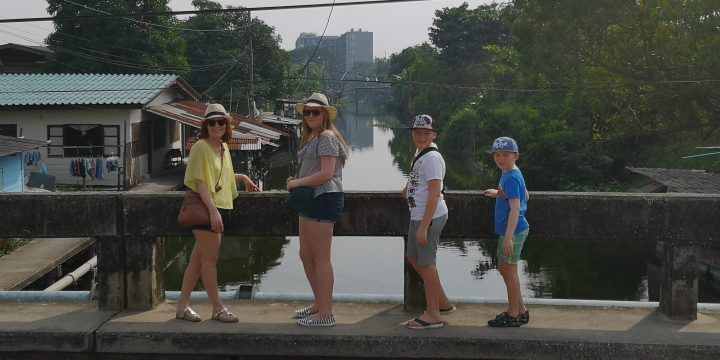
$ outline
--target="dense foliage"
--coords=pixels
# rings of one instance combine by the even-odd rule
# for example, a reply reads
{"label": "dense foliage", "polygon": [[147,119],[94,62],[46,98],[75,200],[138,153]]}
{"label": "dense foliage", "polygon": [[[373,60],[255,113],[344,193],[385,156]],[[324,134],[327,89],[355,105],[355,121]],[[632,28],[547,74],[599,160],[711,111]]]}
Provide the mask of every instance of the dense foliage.
{"label": "dense foliage", "polygon": [[709,0],[678,2],[659,1],[517,0],[501,5],[493,4],[471,9],[466,5],[438,11],[430,32],[431,43],[407,49],[391,57],[390,74],[402,82],[395,86],[394,110],[404,119],[416,113],[429,113],[438,119],[442,128],[438,141],[444,152],[451,152],[455,167],[471,171],[449,171],[448,182],[462,188],[491,186],[494,176],[486,170],[495,168],[492,159],[484,153],[493,138],[503,135],[514,136],[521,145],[520,165],[532,189],[606,189],[625,179],[625,165],[691,168],[720,169],[719,156],[682,160],[681,156],[697,153],[694,146],[720,145],[720,10]]}
{"label": "dense foliage", "polygon": [[[304,66],[291,66],[288,54],[280,48],[280,39],[273,28],[257,18],[252,18],[248,11],[218,13],[200,13],[183,20],[170,16],[146,16],[108,19],[101,18],[61,19],[55,21],[56,31],[46,39],[54,54],[46,70],[52,72],[93,73],[168,73],[182,76],[207,99],[213,99],[240,113],[250,113],[248,98],[253,98],[260,110],[272,110],[275,99],[284,97],[301,98],[308,87],[304,82]],[[127,0],[113,1],[79,0],[70,1],[48,0],[48,11],[51,15],[61,17],[93,16],[107,14],[132,14],[170,11],[167,0]],[[194,0],[191,5],[200,10],[222,10],[221,4],[208,0]],[[311,88],[318,90],[319,84],[312,84]],[[312,64],[309,71],[315,70],[317,65]]]}
{"label": "dense foliage", "polygon": [[[178,21],[171,17],[153,17],[149,16],[108,20],[104,18],[82,18],[74,20],[55,20],[55,30],[46,41],[54,53],[48,65],[49,72],[87,73],[172,73],[185,76],[190,70],[184,54],[185,50],[185,43],[177,29]],[[167,5],[168,0],[130,0],[108,1],[84,0],[65,1],[59,0],[48,0],[48,13],[57,17],[71,17],[170,11]]]}

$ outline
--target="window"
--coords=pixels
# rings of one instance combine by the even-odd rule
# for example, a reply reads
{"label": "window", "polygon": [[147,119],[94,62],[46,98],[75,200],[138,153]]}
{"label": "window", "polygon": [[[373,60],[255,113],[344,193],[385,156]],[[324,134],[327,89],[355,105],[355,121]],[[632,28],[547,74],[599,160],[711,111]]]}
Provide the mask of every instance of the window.
{"label": "window", "polygon": [[117,152],[117,145],[119,145],[119,126],[104,126],[96,124],[68,124],[66,125],[54,125],[48,126],[48,138],[51,142],[48,151],[48,157],[93,157],[108,156]]}
{"label": "window", "polygon": [[15,124],[0,124],[0,135],[8,136],[13,137],[17,137],[17,125]]}

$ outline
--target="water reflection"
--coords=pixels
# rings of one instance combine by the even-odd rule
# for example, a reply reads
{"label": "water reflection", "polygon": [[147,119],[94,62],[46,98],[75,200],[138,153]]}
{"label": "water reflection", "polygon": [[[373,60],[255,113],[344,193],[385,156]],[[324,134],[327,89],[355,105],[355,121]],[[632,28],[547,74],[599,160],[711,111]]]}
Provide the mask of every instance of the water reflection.
{"label": "water reflection", "polygon": [[[257,284],[261,276],[280,264],[280,260],[283,256],[283,248],[289,241],[284,237],[232,237],[228,236],[223,239],[220,249],[217,271],[218,284],[221,290],[233,290],[243,283]],[[189,261],[194,242],[193,237],[180,237],[178,238],[164,238],[166,259],[165,266],[165,282],[166,290],[181,290],[183,273]]]}

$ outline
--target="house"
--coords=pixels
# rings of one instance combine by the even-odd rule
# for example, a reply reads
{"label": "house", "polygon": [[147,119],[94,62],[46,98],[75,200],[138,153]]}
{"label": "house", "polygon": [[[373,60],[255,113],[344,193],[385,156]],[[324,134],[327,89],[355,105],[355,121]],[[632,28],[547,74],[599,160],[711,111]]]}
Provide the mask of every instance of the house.
{"label": "house", "polygon": [[[58,184],[107,186],[128,188],[141,182],[143,177],[161,172],[166,166],[166,155],[170,149],[181,148],[183,126],[178,122],[148,111],[149,107],[182,100],[197,101],[200,96],[194,89],[176,75],[122,74],[0,74],[0,134],[13,137],[22,136],[29,138],[50,140],[50,144],[41,152],[48,174],[56,176]],[[94,171],[90,172],[87,165],[91,166]]]}
{"label": "house", "polygon": [[0,73],[37,73],[41,71],[45,63],[49,60],[53,53],[48,46],[29,46],[11,43],[0,45]]}
{"label": "house", "polygon": [[671,169],[661,168],[653,168],[625,167],[630,171],[645,176],[650,179],[650,183],[634,191],[635,192],[645,192],[654,193],[669,192],[692,193],[715,194],[720,193],[720,173],[708,172],[704,170]]}
{"label": "house", "polygon": [[25,189],[25,165],[29,163],[33,166],[39,158],[36,154],[38,148],[47,145],[47,141],[33,140],[0,135],[0,193],[7,192],[23,192]]}
{"label": "house", "polygon": [[[237,172],[251,173],[251,177],[260,178],[260,160],[263,156],[267,156],[279,147],[282,139],[291,138],[290,134],[243,115],[230,113],[235,122],[233,139],[228,144],[234,168]],[[148,107],[147,111],[166,118],[174,120],[198,131],[206,108],[206,104],[190,101],[175,101],[167,103]],[[198,139],[187,131],[184,140],[184,157]]]}

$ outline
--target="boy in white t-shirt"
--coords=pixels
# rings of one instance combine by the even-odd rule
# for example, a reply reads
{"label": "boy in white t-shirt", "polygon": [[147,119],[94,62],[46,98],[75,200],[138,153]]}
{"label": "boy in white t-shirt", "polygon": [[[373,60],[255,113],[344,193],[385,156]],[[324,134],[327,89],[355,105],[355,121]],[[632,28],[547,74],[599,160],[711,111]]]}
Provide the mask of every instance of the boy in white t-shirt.
{"label": "boy in white t-shirt", "polygon": [[445,163],[434,142],[436,135],[436,125],[430,115],[419,115],[414,118],[411,126],[412,138],[417,147],[408,182],[402,193],[408,202],[410,213],[410,221],[406,251],[408,261],[423,279],[427,306],[426,311],[421,315],[406,322],[405,326],[411,329],[422,329],[439,328],[444,326],[441,315],[452,313],[455,308],[446,296],[442,287],[436,266],[437,248],[441,232],[448,219],[448,210],[442,193],[445,170]]}

